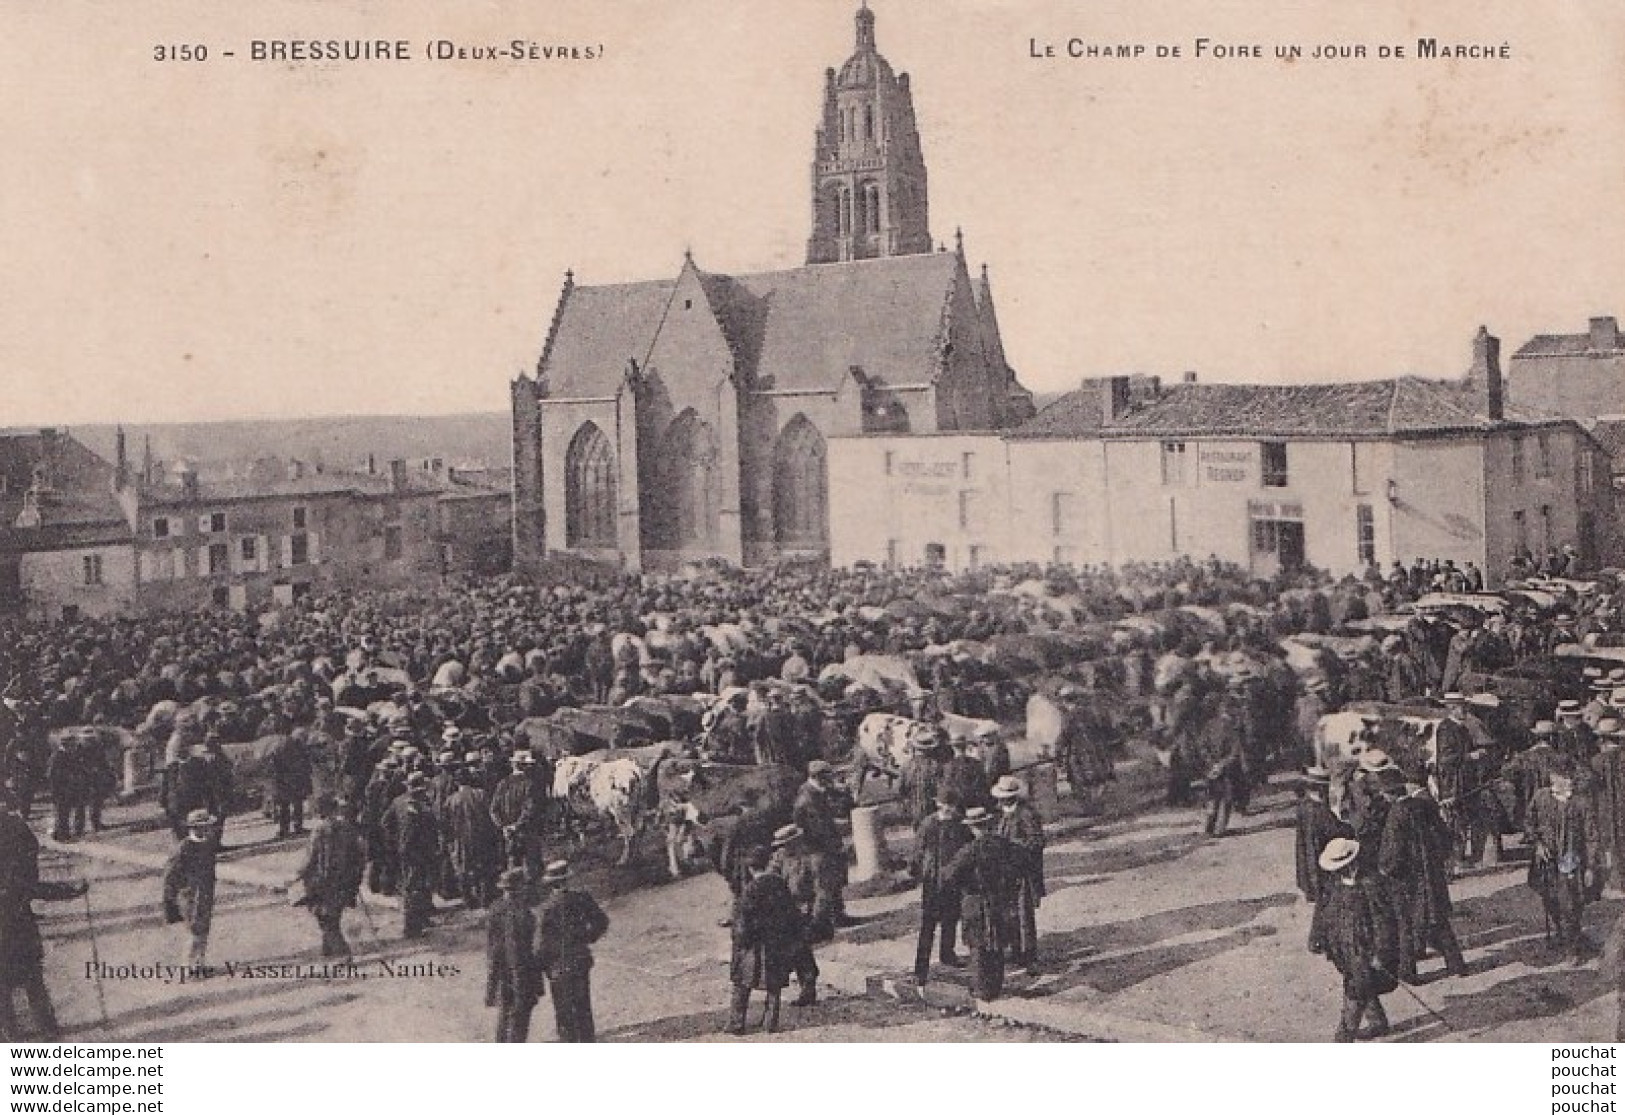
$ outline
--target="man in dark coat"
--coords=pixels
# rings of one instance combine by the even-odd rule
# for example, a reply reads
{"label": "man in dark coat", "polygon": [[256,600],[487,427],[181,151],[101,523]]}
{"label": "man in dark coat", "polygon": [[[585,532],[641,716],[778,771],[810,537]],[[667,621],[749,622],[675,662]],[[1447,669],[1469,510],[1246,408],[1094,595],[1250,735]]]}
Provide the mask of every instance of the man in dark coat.
{"label": "man in dark coat", "polygon": [[1526,817],[1526,839],[1532,850],[1527,884],[1540,895],[1545,912],[1549,937],[1555,931],[1556,948],[1569,952],[1577,962],[1583,958],[1587,946],[1582,930],[1582,910],[1591,899],[1596,874],[1602,863],[1595,809],[1588,796],[1574,792],[1573,767],[1564,757],[1549,772],[1549,786],[1535,794]]}
{"label": "man in dark coat", "polygon": [[536,875],[540,874],[540,842],[546,818],[548,798],[552,778],[550,765],[543,771],[528,748],[522,748],[513,755],[513,770],[497,786],[491,797],[490,810],[492,820],[502,837],[504,862],[508,867],[522,865]]}
{"label": "man in dark coat", "polygon": [[917,986],[928,981],[933,940],[940,929],[939,960],[944,966],[963,968],[966,962],[957,955],[955,949],[960,914],[961,894],[946,879],[947,868],[957,854],[971,839],[969,832],[961,822],[959,808],[945,795],[939,795],[936,810],[922,821],[917,831],[910,869],[921,888],[920,922],[914,972]]}
{"label": "man in dark coat", "polygon": [[973,990],[978,999],[993,1000],[1002,994],[1004,975],[1004,951],[1009,939],[1009,922],[1020,871],[1015,847],[996,831],[996,817],[980,806],[967,810],[963,821],[972,833],[972,840],[958,851],[946,869],[946,882],[961,893],[961,918],[965,939],[973,954]]}
{"label": "man in dark coat", "polygon": [[504,871],[497,882],[501,894],[491,905],[487,914],[487,963],[486,1006],[498,1008],[495,1042],[500,1043],[522,1043],[527,1042],[532,1011],[546,986],[533,949],[537,923],[525,897],[526,877],[525,869],[515,867]]}
{"label": "man in dark coat", "polygon": [[1318,866],[1320,854],[1332,839],[1353,836],[1353,829],[1334,813],[1328,802],[1330,774],[1321,767],[1313,766],[1306,770],[1303,788],[1296,807],[1296,881],[1301,894],[1314,909],[1309,938],[1310,951],[1318,953],[1323,951],[1323,931],[1320,921],[1320,899],[1332,881],[1330,876]]}
{"label": "man in dark coat", "polygon": [[365,846],[350,803],[323,795],[317,802],[318,822],[311,834],[306,860],[298,875],[305,889],[301,904],[311,911],[322,933],[322,955],[326,957],[351,956],[351,950],[342,930],[343,911],[357,903],[366,861]]}
{"label": "man in dark coat", "polygon": [[966,809],[977,806],[991,809],[993,802],[988,792],[989,784],[983,765],[969,754],[969,741],[963,738],[950,740],[952,754],[943,767],[938,787],[941,791],[949,794]]}
{"label": "man in dark coat", "polygon": [[187,831],[186,818],[193,812],[200,809],[219,817],[216,784],[206,745],[200,742],[192,745],[187,756],[166,771],[161,804],[170,820],[172,831],[177,839],[184,839]]}
{"label": "man in dark coat", "polygon": [[301,728],[288,733],[272,746],[266,758],[271,778],[271,797],[280,839],[305,832],[303,805],[313,790],[313,768],[308,731]]}
{"label": "man in dark coat", "polygon": [[751,991],[759,989],[767,993],[762,1023],[770,1034],[778,1029],[782,993],[806,936],[802,914],[784,877],[769,869],[770,855],[766,849],[756,848],[750,854],[747,867],[750,878],[734,906],[730,974],[732,989],[728,1033],[744,1034]]}
{"label": "man in dark coat", "polygon": [[1596,802],[1600,837],[1614,888],[1625,889],[1625,747],[1621,744],[1625,733],[1625,725],[1615,717],[1603,722],[1598,731],[1599,751],[1590,764],[1594,775],[1593,795]]}
{"label": "man in dark coat", "polygon": [[1202,730],[1201,754],[1206,771],[1208,807],[1203,831],[1209,836],[1221,837],[1226,834],[1233,809],[1245,806],[1249,795],[1249,775],[1246,734],[1241,701],[1241,690],[1238,682],[1220,702]]}
{"label": "man in dark coat", "polygon": [[[1324,909],[1320,917],[1325,930],[1324,953],[1343,977],[1343,1002],[1334,1041],[1351,1042],[1361,1037],[1380,1037],[1388,1032],[1389,1023],[1379,997],[1396,989],[1399,984],[1393,973],[1398,959],[1398,927],[1381,882],[1360,870],[1358,840],[1334,838],[1321,853],[1318,866],[1334,878],[1321,900]],[[1370,1019],[1371,1029],[1362,1031],[1360,1026],[1363,1019]]]}
{"label": "man in dark coat", "polygon": [[428,779],[422,772],[415,772],[406,780],[406,791],[392,803],[384,817],[385,838],[395,854],[399,869],[399,887],[402,898],[403,937],[418,938],[426,931],[433,909],[433,890],[440,863],[440,827],[428,805]]}
{"label": "man in dark coat", "polygon": [[1445,959],[1447,973],[1463,977],[1468,970],[1450,920],[1452,908],[1449,892],[1449,865],[1452,837],[1439,812],[1438,805],[1421,785],[1410,781],[1392,795],[1378,854],[1379,871],[1388,882],[1399,931],[1399,952],[1394,976],[1408,984],[1418,983],[1417,961],[1428,948],[1436,948]]}
{"label": "man in dark coat", "polygon": [[568,889],[569,867],[566,861],[556,861],[546,866],[541,882],[548,894],[537,913],[536,959],[552,990],[558,1037],[561,1042],[594,1043],[595,1031],[591,1000],[590,977],[593,960],[590,946],[602,937],[610,925],[607,916],[587,892]]}
{"label": "man in dark coat", "polygon": [[475,783],[481,772],[466,764],[458,774],[459,786],[445,802],[439,817],[444,852],[466,906],[472,909],[482,908],[490,901],[492,889],[502,866],[501,835],[491,817],[486,792]]}
{"label": "man in dark coat", "polygon": [[[800,827],[789,823],[773,831],[768,869],[783,878],[800,915],[800,936],[790,964],[801,990],[792,1005],[802,1007],[814,1005],[817,1000],[817,982],[820,972],[814,955],[812,926],[818,891],[818,858],[808,854]],[[747,851],[745,886],[750,882],[749,855]]]}
{"label": "man in dark coat", "polygon": [[816,760],[808,765],[808,779],[799,790],[792,809],[792,820],[802,831],[807,853],[816,865],[818,892],[813,911],[813,940],[829,940],[836,927],[852,924],[845,914],[843,892],[847,877],[846,849],[837,818],[850,813],[853,805],[850,795],[836,786],[833,769],[827,762]]}
{"label": "man in dark coat", "polygon": [[85,884],[43,884],[39,878],[39,843],[22,812],[19,800],[8,790],[0,788],[0,1041],[25,1041],[14,1012],[14,992],[24,990],[33,1016],[35,1039],[55,1039],[59,1027],[43,973],[44,948],[32,904],[34,900],[64,900],[85,894]]}
{"label": "man in dark coat", "polygon": [[404,779],[394,756],[388,756],[379,762],[365,785],[362,795],[361,828],[367,851],[368,865],[367,884],[374,894],[392,895],[398,892],[399,864],[396,850],[385,830],[385,820],[393,803],[404,790]]}
{"label": "man in dark coat", "polygon": [[1009,840],[1016,854],[1019,872],[1011,909],[1009,949],[1011,962],[1027,967],[1029,974],[1038,974],[1038,933],[1036,923],[1037,910],[1046,894],[1043,858],[1046,844],[1042,819],[1034,806],[1027,799],[1027,786],[1021,779],[1006,774],[993,785],[991,794],[999,804],[998,833]]}
{"label": "man in dark coat", "polygon": [[185,923],[190,935],[185,965],[200,972],[204,969],[208,941],[212,925],[216,880],[216,860],[219,849],[219,819],[204,809],[195,809],[186,818],[187,834],[168,862],[164,873],[162,903],[165,920],[169,924]]}
{"label": "man in dark coat", "polygon": [[934,733],[914,745],[910,762],[901,777],[900,795],[908,805],[910,819],[916,828],[936,811],[948,752],[945,742],[939,734]]}
{"label": "man in dark coat", "polygon": [[51,753],[46,765],[46,781],[55,811],[55,823],[52,834],[53,839],[60,841],[84,835],[88,797],[88,779],[84,761],[84,748],[78,734],[65,734]]}

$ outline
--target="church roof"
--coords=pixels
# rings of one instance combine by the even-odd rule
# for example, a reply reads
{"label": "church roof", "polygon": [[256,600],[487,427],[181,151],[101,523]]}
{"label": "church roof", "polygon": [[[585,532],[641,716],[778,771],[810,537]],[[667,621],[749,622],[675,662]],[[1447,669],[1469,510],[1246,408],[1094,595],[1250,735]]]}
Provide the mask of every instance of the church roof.
{"label": "church roof", "polygon": [[[852,262],[811,265],[780,271],[738,275],[699,272],[700,281],[745,382],[764,390],[836,390],[850,367],[858,366],[869,380],[892,385],[930,381],[935,373],[943,328],[943,310],[955,282],[960,260],[952,253],[929,253]],[[676,282],[664,281],[567,288],[555,333],[540,365],[553,398],[592,397],[614,394],[631,359],[642,364],[651,349]]]}
{"label": "church roof", "polygon": [[549,346],[543,355],[540,372],[547,377],[550,394],[560,397],[589,397],[615,394],[632,359],[642,362],[646,358],[675,285],[675,279],[624,284],[567,287]]}

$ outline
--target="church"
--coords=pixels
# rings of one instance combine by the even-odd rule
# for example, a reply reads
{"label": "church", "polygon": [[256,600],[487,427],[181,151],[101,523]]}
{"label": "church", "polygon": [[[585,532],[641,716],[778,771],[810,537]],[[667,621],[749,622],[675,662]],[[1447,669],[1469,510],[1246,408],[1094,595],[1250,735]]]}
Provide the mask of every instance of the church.
{"label": "church", "polygon": [[1032,417],[1032,398],[1006,361],[985,264],[973,278],[958,234],[951,249],[932,243],[926,172],[908,73],[897,74],[877,49],[874,12],[858,10],[854,51],[839,69],[827,69],[811,164],[811,217],[805,266],[746,275],[707,272],[686,255],[674,277],[611,285],[578,284],[568,271],[534,374],[512,382],[515,565],[532,571],[550,556],[569,554],[634,570],[660,571],[709,558],[752,567],[787,560],[830,560],[829,439],[999,431]]}

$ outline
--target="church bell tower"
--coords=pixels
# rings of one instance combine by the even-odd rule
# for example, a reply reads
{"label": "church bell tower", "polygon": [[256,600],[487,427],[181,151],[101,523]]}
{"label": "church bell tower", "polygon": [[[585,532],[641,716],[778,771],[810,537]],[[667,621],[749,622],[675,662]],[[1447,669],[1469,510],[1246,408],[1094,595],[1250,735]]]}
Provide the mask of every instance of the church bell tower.
{"label": "church bell tower", "polygon": [[925,253],[933,248],[928,225],[927,179],[907,73],[897,75],[876,49],[874,13],[864,4],[856,14],[856,49],[839,70],[827,70],[821,123],[816,133],[812,173],[812,228],[806,256],[809,264]]}

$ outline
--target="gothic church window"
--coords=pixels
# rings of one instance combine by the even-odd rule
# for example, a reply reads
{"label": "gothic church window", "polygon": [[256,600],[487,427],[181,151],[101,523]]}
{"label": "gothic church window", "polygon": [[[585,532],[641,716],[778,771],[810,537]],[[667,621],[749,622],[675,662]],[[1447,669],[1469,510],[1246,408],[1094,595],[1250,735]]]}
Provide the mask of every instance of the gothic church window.
{"label": "gothic church window", "polygon": [[616,547],[616,482],[614,457],[608,439],[596,424],[588,422],[580,429],[572,440],[566,455],[566,542],[570,547],[611,548]]}
{"label": "gothic church window", "polygon": [[866,222],[865,232],[876,235],[880,230],[880,199],[878,183],[867,183],[864,188],[864,214]]}
{"label": "gothic church window", "polygon": [[827,544],[827,463],[824,439],[813,424],[803,415],[798,414],[785,428],[776,446],[773,482],[775,536],[779,549],[824,549]]}

